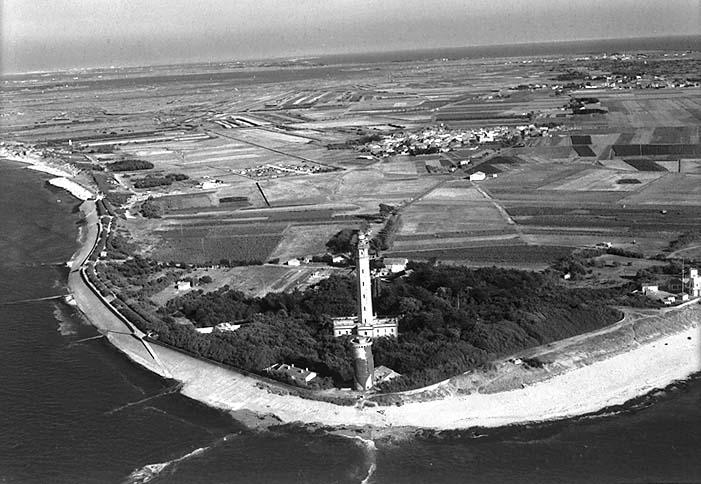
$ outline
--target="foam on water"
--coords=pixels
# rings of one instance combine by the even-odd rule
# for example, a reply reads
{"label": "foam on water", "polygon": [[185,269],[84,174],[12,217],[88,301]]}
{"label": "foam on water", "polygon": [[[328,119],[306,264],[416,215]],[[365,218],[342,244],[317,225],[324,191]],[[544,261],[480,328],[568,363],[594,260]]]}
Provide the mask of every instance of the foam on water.
{"label": "foam on water", "polygon": [[375,443],[373,440],[357,436],[343,436],[357,442],[364,450],[364,462],[367,466],[367,472],[364,478],[360,482],[363,484],[371,484],[371,479],[375,472],[377,467],[377,448]]}
{"label": "foam on water", "polygon": [[56,321],[58,323],[57,330],[62,336],[73,336],[78,334],[78,326],[74,319],[66,315],[63,309],[60,304],[54,304],[53,314]]}
{"label": "foam on water", "polygon": [[183,461],[201,454],[208,450],[211,447],[201,447],[178,458],[168,461],[160,463],[149,464],[133,471],[126,479],[123,484],[143,484],[151,481],[168,468],[172,468],[171,471],[173,471],[176,464]]}

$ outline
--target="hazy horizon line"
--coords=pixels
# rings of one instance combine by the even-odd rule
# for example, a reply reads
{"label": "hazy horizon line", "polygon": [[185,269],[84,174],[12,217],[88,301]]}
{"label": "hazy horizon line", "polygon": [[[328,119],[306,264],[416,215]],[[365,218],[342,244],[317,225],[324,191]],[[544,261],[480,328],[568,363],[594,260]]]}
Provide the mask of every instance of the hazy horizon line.
{"label": "hazy horizon line", "polygon": [[[0,78],[36,74],[47,74],[88,70],[161,67],[210,64],[208,65],[244,62],[260,62],[321,59],[336,56],[340,57],[370,55],[413,53],[494,47],[495,48],[514,46],[539,46],[555,44],[574,44],[582,42],[613,41],[624,41],[685,38],[701,38],[701,33],[695,34],[668,34],[644,36],[612,37],[600,37],[538,41],[458,45],[444,45],[414,49],[378,49],[358,51],[316,53],[301,53],[269,57],[245,56],[237,58],[222,58],[215,60],[191,60],[150,63],[146,64],[136,63],[66,67],[44,70],[33,70],[6,72],[2,72],[0,64]],[[503,57],[525,57],[521,55],[507,55]]]}

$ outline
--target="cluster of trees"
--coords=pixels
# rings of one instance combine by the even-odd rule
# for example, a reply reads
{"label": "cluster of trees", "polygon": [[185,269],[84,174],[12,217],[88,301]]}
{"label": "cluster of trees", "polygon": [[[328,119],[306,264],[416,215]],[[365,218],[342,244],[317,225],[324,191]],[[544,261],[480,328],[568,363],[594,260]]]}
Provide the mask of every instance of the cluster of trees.
{"label": "cluster of trees", "polygon": [[133,171],[153,169],[154,167],[153,163],[144,160],[134,159],[127,159],[125,160],[121,160],[107,164],[107,166],[110,170],[114,172],[129,171]]}
{"label": "cluster of trees", "polygon": [[341,143],[332,143],[327,145],[327,149],[333,150],[338,149],[350,149],[370,143],[380,141],[382,140],[382,135],[378,133],[369,133],[371,134],[366,134],[354,139],[351,139]]}
{"label": "cluster of trees", "polygon": [[134,253],[136,249],[135,245],[125,237],[119,233],[112,232],[106,241],[105,247],[108,257],[115,259],[126,259]]}
{"label": "cluster of trees", "polygon": [[338,232],[327,241],[326,246],[331,253],[336,254],[351,252],[357,243],[358,229],[345,228]]}
{"label": "cluster of trees", "polygon": [[389,250],[393,244],[394,238],[400,227],[401,221],[401,217],[399,213],[392,213],[388,218],[384,226],[370,242],[370,246],[375,253],[378,253],[382,251]]}
{"label": "cluster of trees", "polygon": [[150,197],[142,203],[140,209],[140,213],[146,218],[161,218],[163,211],[160,205],[154,202],[153,197]]}
{"label": "cluster of trees", "polygon": [[561,81],[569,81],[585,79],[588,75],[588,74],[580,71],[571,69],[567,69],[566,72],[556,75],[552,80]]}
{"label": "cluster of trees", "polygon": [[[389,366],[404,376],[384,384],[384,390],[395,391],[423,386],[482,365],[495,357],[602,327],[618,319],[621,314],[610,305],[627,303],[632,286],[601,289],[570,289],[562,286],[553,275],[498,268],[473,269],[412,263],[412,275],[378,287],[375,299],[378,314],[400,316],[400,338],[378,338],[373,346],[376,364]],[[172,300],[158,312],[166,327],[157,330],[164,341],[201,355],[251,371],[257,372],[274,363],[283,361],[305,366],[332,379],[336,385],[347,384],[352,376],[346,338],[333,338],[330,317],[354,314],[356,293],[353,278],[334,276],[303,292],[271,293],[261,298],[251,298],[226,286],[214,292],[193,291]],[[222,322],[247,320],[252,322],[231,334],[202,336],[181,325],[168,324],[176,317],[187,317],[197,326],[212,326]]]}
{"label": "cluster of trees", "polygon": [[680,249],[694,242],[698,241],[701,237],[701,231],[697,230],[689,231],[682,234],[676,239],[670,243],[670,250],[675,251]]}
{"label": "cluster of trees", "polygon": [[139,179],[135,179],[133,182],[134,187],[140,189],[151,188],[161,186],[168,186],[175,182],[187,180],[188,176],[184,174],[173,173],[163,176],[148,176]]}
{"label": "cluster of trees", "polygon": [[[234,267],[243,266],[258,265],[262,265],[263,261],[259,259],[251,259],[241,260],[221,258],[218,265],[225,267]],[[213,265],[210,263],[205,263],[204,266]]]}
{"label": "cluster of trees", "polygon": [[607,254],[615,255],[623,257],[641,259],[646,257],[642,253],[635,251],[633,251],[618,247],[611,247],[606,250]]}

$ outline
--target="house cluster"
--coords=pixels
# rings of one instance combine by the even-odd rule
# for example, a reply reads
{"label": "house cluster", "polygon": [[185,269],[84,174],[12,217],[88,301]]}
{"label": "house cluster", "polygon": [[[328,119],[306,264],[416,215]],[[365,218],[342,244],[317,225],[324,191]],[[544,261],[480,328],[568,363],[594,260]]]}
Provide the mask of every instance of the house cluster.
{"label": "house cluster", "polygon": [[[269,367],[264,370],[267,374],[279,380],[285,381],[297,386],[304,387],[308,387],[311,382],[318,377],[317,373],[306,368],[301,368],[291,364],[283,363],[278,363]],[[373,369],[373,376],[372,380],[374,385],[391,380],[402,375],[385,366],[379,366]]]}
{"label": "house cluster", "polygon": [[368,152],[377,157],[386,157],[396,155],[413,155],[448,152],[464,146],[501,141],[516,136],[520,136],[521,132],[517,129],[502,126],[490,128],[468,129],[450,129],[443,126],[426,128],[414,133],[396,133],[386,136],[380,141],[368,143],[360,147],[361,151]]}
{"label": "house cluster", "polygon": [[294,258],[284,261],[284,265],[294,267],[298,267],[302,265],[314,263],[323,263],[335,266],[344,266],[348,264],[348,258],[343,255],[332,254],[326,253],[328,254],[313,256],[309,255],[299,258]]}
{"label": "house cluster", "polygon": [[264,369],[264,371],[277,379],[287,381],[295,385],[305,387],[309,385],[309,383],[317,377],[317,373],[309,370],[308,368],[301,368],[285,363],[278,363]]}
{"label": "house cluster", "polygon": [[659,284],[646,284],[642,285],[641,291],[645,296],[658,301],[666,305],[671,305],[687,301],[691,298],[697,298],[701,297],[701,278],[698,269],[692,268],[688,270],[688,275],[680,278],[673,278],[668,280],[661,288]]}
{"label": "house cluster", "polygon": [[241,170],[236,171],[237,174],[251,178],[277,178],[296,175],[305,175],[329,172],[337,169],[327,166],[303,162],[298,164],[294,163],[265,164]]}
{"label": "house cluster", "polygon": [[670,79],[663,75],[632,75],[618,74],[616,75],[588,76],[591,81],[587,81],[584,86],[585,89],[650,89],[673,88],[688,88],[701,86],[701,82],[678,78]]}

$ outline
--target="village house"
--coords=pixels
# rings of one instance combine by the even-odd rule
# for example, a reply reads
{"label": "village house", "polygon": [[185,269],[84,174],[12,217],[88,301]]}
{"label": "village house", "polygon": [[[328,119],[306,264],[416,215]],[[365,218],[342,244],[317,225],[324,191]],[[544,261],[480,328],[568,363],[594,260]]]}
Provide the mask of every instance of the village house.
{"label": "village house", "polygon": [[180,280],[182,281],[177,281],[175,287],[177,291],[184,291],[192,289],[192,285],[191,281],[187,280]]}
{"label": "village house", "polygon": [[397,273],[405,271],[408,263],[408,259],[404,258],[384,258],[383,262],[387,270],[392,273]]}
{"label": "village house", "polygon": [[282,363],[277,363],[265,369],[265,372],[280,379],[287,380],[299,386],[306,386],[317,377],[317,373],[309,370],[308,368],[300,368],[293,365]]}
{"label": "village house", "polygon": [[374,371],[373,380],[375,384],[383,383],[384,382],[389,381],[400,376],[400,374],[390,368],[381,365],[375,368]]}

